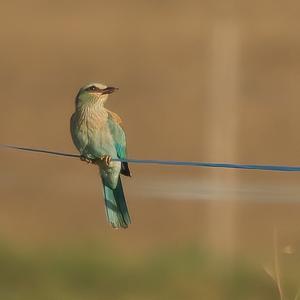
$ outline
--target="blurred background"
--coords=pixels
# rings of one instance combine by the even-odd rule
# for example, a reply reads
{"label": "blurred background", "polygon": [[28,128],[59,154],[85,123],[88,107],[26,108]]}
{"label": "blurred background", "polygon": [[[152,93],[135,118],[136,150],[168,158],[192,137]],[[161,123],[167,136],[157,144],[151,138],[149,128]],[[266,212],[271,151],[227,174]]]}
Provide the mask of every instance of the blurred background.
{"label": "blurred background", "polygon": [[[100,82],[117,86],[121,89],[109,98],[108,108],[122,116],[127,134],[129,158],[164,159],[267,164],[299,165],[300,56],[299,19],[300,4],[294,1],[276,2],[268,0],[256,1],[136,1],[34,1],[23,1],[2,1],[0,5],[0,89],[1,93],[0,128],[0,142],[76,153],[69,134],[69,119],[74,109],[74,97],[81,86],[89,82]],[[133,223],[127,230],[113,230],[106,222],[100,181],[95,167],[83,163],[76,159],[2,149],[0,159],[0,299],[222,299],[280,299],[278,288],[282,289],[285,299],[296,299],[300,279],[300,218],[300,174],[179,167],[132,165],[133,178],[123,180]]]}

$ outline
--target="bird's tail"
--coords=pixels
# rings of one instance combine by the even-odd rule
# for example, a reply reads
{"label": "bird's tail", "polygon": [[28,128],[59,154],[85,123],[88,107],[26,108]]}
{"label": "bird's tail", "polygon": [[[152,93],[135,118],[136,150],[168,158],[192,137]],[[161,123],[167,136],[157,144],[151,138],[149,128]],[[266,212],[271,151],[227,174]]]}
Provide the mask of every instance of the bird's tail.
{"label": "bird's tail", "polygon": [[127,228],[131,222],[122,186],[121,178],[119,177],[117,185],[115,189],[112,189],[103,183],[106,212],[108,222],[115,228]]}

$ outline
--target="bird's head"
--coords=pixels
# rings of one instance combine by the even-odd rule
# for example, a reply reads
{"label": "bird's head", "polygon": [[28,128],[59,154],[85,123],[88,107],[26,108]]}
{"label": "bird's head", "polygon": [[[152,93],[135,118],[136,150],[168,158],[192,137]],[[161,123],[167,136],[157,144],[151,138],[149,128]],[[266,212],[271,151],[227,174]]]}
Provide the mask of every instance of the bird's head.
{"label": "bird's head", "polygon": [[109,94],[113,93],[114,91],[118,90],[118,88],[104,85],[105,84],[95,83],[91,83],[82,87],[79,91],[76,97],[76,105],[79,106],[87,105],[92,104],[96,104],[103,105],[104,103],[107,99]]}

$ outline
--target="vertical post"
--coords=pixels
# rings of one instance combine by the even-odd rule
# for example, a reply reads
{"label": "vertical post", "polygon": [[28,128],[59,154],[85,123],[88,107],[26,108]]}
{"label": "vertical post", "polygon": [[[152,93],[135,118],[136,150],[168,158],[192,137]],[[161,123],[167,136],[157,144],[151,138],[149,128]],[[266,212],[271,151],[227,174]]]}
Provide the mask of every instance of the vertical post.
{"label": "vertical post", "polygon": [[[210,88],[209,121],[207,128],[209,132],[209,139],[207,143],[210,161],[238,161],[238,143],[237,138],[238,120],[239,80],[239,32],[236,23],[229,23],[224,21],[216,24],[213,29],[211,46],[211,84]],[[230,255],[234,252],[236,240],[236,216],[237,212],[235,195],[231,195],[231,199],[215,199],[208,205],[208,236],[212,250],[225,252]],[[217,172],[212,170],[212,182],[217,185],[224,184],[229,185],[234,188],[237,186],[236,172],[224,171],[219,170]]]}

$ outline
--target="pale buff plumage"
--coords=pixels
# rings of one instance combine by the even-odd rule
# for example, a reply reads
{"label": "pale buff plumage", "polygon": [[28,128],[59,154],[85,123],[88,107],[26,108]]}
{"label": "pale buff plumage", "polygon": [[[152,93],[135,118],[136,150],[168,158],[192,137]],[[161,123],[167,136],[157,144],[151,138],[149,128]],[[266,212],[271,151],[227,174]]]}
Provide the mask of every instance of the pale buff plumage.
{"label": "pale buff plumage", "polygon": [[[112,158],[126,158],[126,143],[124,131],[120,125],[121,119],[118,115],[106,109],[103,105],[107,99],[108,95],[103,92],[107,87],[100,84],[91,84],[82,88],[79,92],[76,98],[76,109],[71,118],[71,132],[74,143],[83,157],[94,161],[99,167],[100,172],[104,188],[107,212],[108,218],[111,224],[115,227],[126,227],[130,222],[130,218],[127,209],[120,179],[120,172],[123,165],[118,161],[112,161],[108,166],[106,160],[98,159],[104,156],[108,156]],[[130,175],[129,169],[126,163],[123,171],[125,175]],[[91,91],[91,86],[96,88],[98,92]]]}

